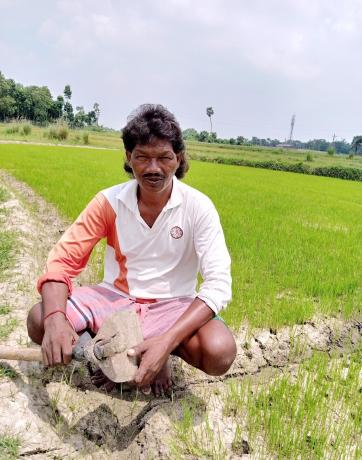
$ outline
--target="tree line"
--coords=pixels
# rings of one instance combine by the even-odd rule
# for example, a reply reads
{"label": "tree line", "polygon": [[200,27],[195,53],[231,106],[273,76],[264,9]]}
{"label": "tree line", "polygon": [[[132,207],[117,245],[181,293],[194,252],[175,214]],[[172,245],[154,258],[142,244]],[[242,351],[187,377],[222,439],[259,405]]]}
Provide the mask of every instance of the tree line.
{"label": "tree line", "polygon": [[37,124],[44,125],[58,121],[63,121],[73,128],[80,128],[87,126],[98,125],[100,110],[99,104],[95,102],[92,109],[86,113],[83,106],[78,106],[74,109],[71,102],[72,92],[70,85],[66,85],[62,95],[58,95],[54,100],[49,89],[47,86],[25,86],[16,82],[12,79],[6,79],[0,70],[0,121],[10,121],[14,119],[25,119]]}
{"label": "tree line", "polygon": [[[185,140],[193,140],[201,142],[223,144],[236,145],[272,147],[276,147],[285,145],[279,139],[259,138],[254,136],[249,139],[243,136],[238,136],[234,138],[219,138],[216,132],[201,131],[199,132],[193,128],[189,128],[183,131],[183,136]],[[322,151],[326,152],[332,149],[337,153],[344,154],[348,154],[352,152],[357,153],[362,153],[362,136],[355,136],[352,141],[352,143],[348,143],[345,139],[338,141],[330,142],[324,139],[314,139],[304,142],[297,140],[288,141],[288,146],[297,149],[301,149]]]}

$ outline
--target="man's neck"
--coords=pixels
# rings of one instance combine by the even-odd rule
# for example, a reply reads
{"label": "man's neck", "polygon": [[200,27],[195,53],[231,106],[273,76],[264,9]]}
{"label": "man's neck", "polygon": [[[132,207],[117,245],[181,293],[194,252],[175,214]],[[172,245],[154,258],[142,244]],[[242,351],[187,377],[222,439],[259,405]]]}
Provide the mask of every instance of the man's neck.
{"label": "man's neck", "polygon": [[138,185],[137,195],[138,203],[142,203],[146,207],[153,209],[162,209],[166,204],[171,196],[173,183],[171,182],[170,186],[165,190],[161,192],[149,193],[150,192],[144,193]]}

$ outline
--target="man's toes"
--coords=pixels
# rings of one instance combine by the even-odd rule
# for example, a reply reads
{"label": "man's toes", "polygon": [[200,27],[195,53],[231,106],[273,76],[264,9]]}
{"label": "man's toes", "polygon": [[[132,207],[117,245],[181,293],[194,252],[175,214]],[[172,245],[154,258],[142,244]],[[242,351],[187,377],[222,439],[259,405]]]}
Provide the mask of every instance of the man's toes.
{"label": "man's toes", "polygon": [[108,382],[104,384],[104,389],[108,392],[110,392],[115,388],[116,384],[116,383],[110,380],[108,380]]}
{"label": "man's toes", "polygon": [[150,395],[152,390],[151,391],[151,386],[149,385],[146,386],[142,387],[141,386],[140,391],[145,395]]}

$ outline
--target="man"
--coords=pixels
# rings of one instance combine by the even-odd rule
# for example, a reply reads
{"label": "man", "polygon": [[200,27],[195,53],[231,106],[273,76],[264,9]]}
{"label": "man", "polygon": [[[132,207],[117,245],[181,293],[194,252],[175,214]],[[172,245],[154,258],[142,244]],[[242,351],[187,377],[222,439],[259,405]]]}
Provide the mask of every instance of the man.
{"label": "man", "polygon": [[[101,192],[91,201],[72,226],[66,231],[49,256],[45,273],[38,281],[38,288],[43,300],[32,308],[28,317],[28,333],[32,340],[42,345],[44,364],[50,366],[70,363],[72,348],[82,330],[89,329],[95,334],[106,317],[119,309],[132,308],[139,314],[145,341],[127,352],[139,357],[140,364],[134,381],[140,388],[152,388],[156,396],[170,388],[171,378],[168,362],[170,354],[177,355],[193,366],[211,375],[221,375],[229,369],[236,355],[236,347],[232,334],[217,314],[231,299],[230,261],[218,215],[210,199],[198,191],[180,182],[188,168],[181,130],[174,116],[161,105],[143,105],[132,115],[123,131],[123,140],[126,152],[125,170],[133,175],[134,179]],[[73,288],[71,279],[79,274],[86,264],[94,246],[102,237],[107,239],[103,282],[96,286]],[[99,372],[93,378],[93,382],[110,390],[113,385]],[[199,270],[204,280],[196,294],[197,275]]]}

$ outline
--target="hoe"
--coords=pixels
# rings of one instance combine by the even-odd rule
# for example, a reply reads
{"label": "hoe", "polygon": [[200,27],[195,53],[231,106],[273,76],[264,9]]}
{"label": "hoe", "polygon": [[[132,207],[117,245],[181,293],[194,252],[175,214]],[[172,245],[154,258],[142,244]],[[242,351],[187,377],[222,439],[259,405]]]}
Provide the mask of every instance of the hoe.
{"label": "hoe", "polygon": [[[124,382],[132,380],[137,369],[137,365],[136,358],[127,355],[127,350],[140,343],[143,339],[142,333],[137,314],[132,310],[127,310],[116,312],[105,320],[94,338],[87,332],[83,333],[78,340],[73,349],[73,358],[78,361],[89,362],[98,366],[108,378],[114,382]],[[42,354],[40,348],[20,348],[0,345],[0,359],[30,361],[37,361],[42,362]]]}

